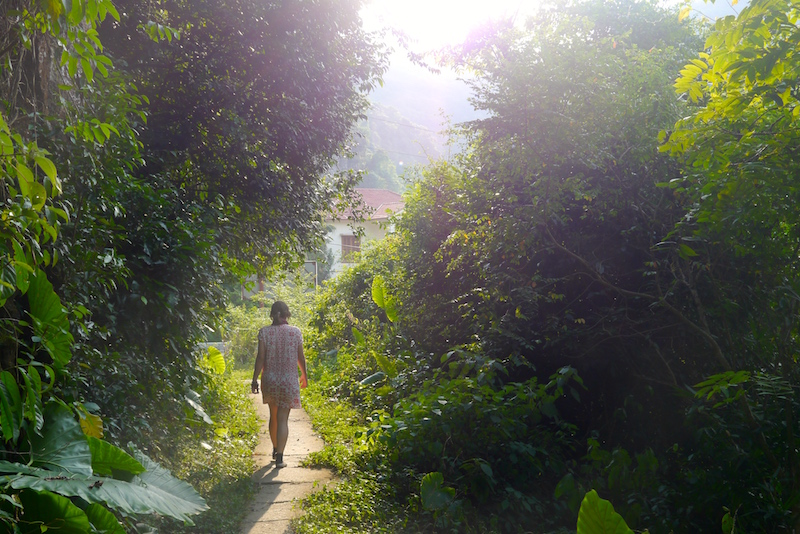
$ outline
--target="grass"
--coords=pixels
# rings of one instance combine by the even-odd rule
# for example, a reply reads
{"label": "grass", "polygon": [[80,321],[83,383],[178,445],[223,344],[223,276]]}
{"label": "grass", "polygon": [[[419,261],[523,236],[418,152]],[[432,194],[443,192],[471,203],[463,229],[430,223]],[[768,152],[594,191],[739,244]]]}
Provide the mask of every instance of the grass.
{"label": "grass", "polygon": [[369,459],[367,450],[356,436],[363,428],[362,416],[357,409],[347,403],[330,398],[327,386],[328,380],[316,368],[315,379],[303,393],[303,403],[312,420],[315,429],[325,441],[326,446],[322,451],[310,454],[305,465],[333,468],[341,477],[341,481],[330,489],[326,488],[305,498],[302,503],[304,514],[292,524],[296,534],[320,534],[333,532],[350,533],[387,533],[400,531],[406,513],[394,503],[392,488],[379,473],[363,469]]}
{"label": "grass", "polygon": [[237,532],[254,495],[254,487],[251,476],[255,468],[252,452],[258,441],[259,420],[249,395],[249,385],[236,373],[229,372],[224,375],[212,377],[207,394],[203,398],[203,406],[215,423],[212,427],[205,425],[185,428],[175,432],[175,453],[166,466],[179,478],[188,482],[205,498],[210,509],[196,517],[194,526],[182,525],[172,521],[161,523],[159,530],[172,533],[213,534],[224,532]]}

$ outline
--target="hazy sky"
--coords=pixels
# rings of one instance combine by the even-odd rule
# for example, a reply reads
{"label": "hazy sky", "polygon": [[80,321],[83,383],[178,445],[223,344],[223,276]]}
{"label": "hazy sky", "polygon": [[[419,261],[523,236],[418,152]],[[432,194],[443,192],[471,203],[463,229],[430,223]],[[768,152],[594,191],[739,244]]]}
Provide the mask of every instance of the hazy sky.
{"label": "hazy sky", "polygon": [[372,0],[362,11],[363,20],[368,29],[373,29],[383,26],[389,26],[401,29],[418,44],[419,49],[427,50],[463,41],[471,29],[490,19],[529,13],[537,6],[536,0]]}
{"label": "hazy sky", "polygon": [[[388,26],[404,31],[413,41],[411,47],[414,52],[423,52],[464,41],[470,30],[493,18],[513,16],[522,21],[537,8],[538,0],[373,0],[360,12],[366,29],[375,31]],[[403,50],[398,50],[393,57],[390,69],[384,76],[384,87],[376,89],[372,96],[373,100],[397,108],[402,114],[416,123],[432,130],[440,130],[443,126],[442,112],[454,122],[472,119],[471,108],[466,102],[469,92],[465,84],[457,80],[455,73],[445,71],[437,75],[409,62]],[[695,7],[694,16],[716,17],[737,13],[746,3],[732,7],[727,0],[719,0],[714,4],[707,4],[700,0],[692,0]],[[681,0],[668,0],[677,4]]]}
{"label": "hazy sky", "polygon": [[[534,13],[540,2],[536,0],[372,0],[362,10],[361,14],[367,29],[373,30],[388,26],[402,30],[414,41],[414,51],[429,50],[464,41],[470,30],[492,19],[505,18],[511,16],[523,21],[526,15]],[[706,3],[701,0],[692,0],[695,15],[701,14],[712,19],[716,17],[737,13],[747,2],[741,2],[734,7],[729,0],[719,0],[715,3]],[[679,4],[681,0],[666,0],[672,4]]]}

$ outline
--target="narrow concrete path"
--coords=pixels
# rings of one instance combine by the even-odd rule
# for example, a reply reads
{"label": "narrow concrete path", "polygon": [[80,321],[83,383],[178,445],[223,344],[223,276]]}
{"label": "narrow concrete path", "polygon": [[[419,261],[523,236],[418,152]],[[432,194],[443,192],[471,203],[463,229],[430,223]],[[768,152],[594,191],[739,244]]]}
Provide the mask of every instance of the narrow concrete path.
{"label": "narrow concrete path", "polygon": [[301,467],[300,463],[309,453],[319,451],[324,447],[323,441],[313,432],[310,419],[304,410],[291,410],[289,420],[289,436],[283,459],[289,465],[281,469],[276,469],[271,457],[272,447],[268,431],[268,423],[269,413],[267,405],[262,404],[260,394],[251,396],[262,423],[260,430],[260,441],[254,453],[256,471],[253,475],[254,482],[258,484],[258,491],[251,506],[251,510],[242,523],[241,534],[289,534],[293,532],[290,525],[291,520],[300,514],[300,510],[296,508],[294,501],[322,488],[333,481],[333,472],[326,469],[314,469]]}

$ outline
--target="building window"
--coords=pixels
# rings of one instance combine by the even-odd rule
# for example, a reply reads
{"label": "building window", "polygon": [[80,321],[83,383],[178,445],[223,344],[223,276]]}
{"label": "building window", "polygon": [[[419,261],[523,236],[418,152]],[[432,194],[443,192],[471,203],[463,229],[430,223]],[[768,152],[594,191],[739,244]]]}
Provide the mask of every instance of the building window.
{"label": "building window", "polygon": [[352,235],[341,235],[342,257],[342,262],[354,262],[353,255],[354,253],[360,251],[360,238]]}

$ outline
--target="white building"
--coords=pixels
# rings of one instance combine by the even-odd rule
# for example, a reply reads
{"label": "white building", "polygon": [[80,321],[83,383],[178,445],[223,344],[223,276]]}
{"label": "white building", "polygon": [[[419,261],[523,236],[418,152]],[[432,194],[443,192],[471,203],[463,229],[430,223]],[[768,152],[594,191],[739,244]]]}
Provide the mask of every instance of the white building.
{"label": "white building", "polygon": [[[326,240],[328,248],[333,253],[334,261],[332,267],[332,275],[338,274],[354,261],[353,253],[360,251],[364,242],[381,239],[391,230],[388,226],[389,216],[399,214],[405,206],[401,195],[386,189],[379,189],[357,188],[356,191],[362,196],[364,211],[364,221],[356,223],[347,219],[348,214],[343,214],[340,219],[330,219],[326,221],[332,228],[328,233]],[[363,230],[363,236],[358,236],[353,227]]]}

